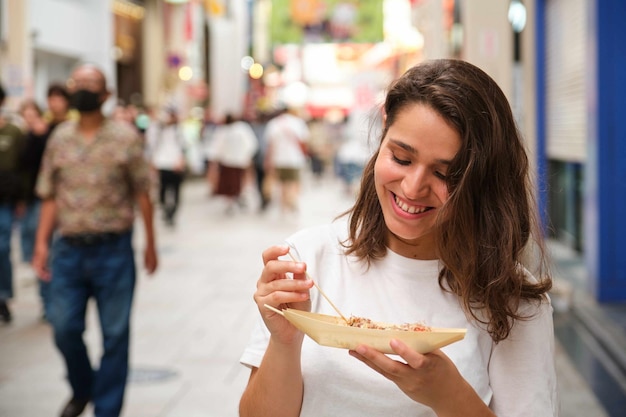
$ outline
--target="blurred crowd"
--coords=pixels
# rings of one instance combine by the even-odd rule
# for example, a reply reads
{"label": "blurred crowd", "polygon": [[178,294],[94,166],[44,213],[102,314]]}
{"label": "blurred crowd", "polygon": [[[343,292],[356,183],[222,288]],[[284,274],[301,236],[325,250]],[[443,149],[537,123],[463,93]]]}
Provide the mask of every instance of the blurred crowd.
{"label": "blurred crowd", "polygon": [[[60,417],[78,417],[91,402],[98,416],[119,416],[127,377],[130,315],[136,272],[132,237],[136,218],[141,218],[145,230],[144,267],[149,275],[158,268],[158,254],[153,223],[155,210],[166,227],[175,227],[185,180],[205,181],[208,198],[223,201],[225,217],[252,211],[261,214],[273,205],[282,217],[299,216],[300,183],[306,174],[318,180],[325,176],[338,176],[344,182],[346,195],[352,198],[369,155],[367,114],[349,116],[332,111],[320,121],[306,116],[302,109],[283,105],[246,117],[233,113],[214,115],[209,107],[184,113],[174,103],[148,108],[117,102],[112,111],[104,111],[111,96],[104,73],[89,63],[76,68],[67,83],[49,85],[45,107],[28,97],[20,101],[17,110],[5,107],[6,92],[0,85],[0,321],[7,325],[13,319],[9,301],[14,297],[12,241],[19,242],[19,261],[29,265],[40,290],[42,320],[52,325],[55,345],[65,359],[72,396],[61,409]],[[98,306],[104,351],[98,370],[91,364],[82,336],[87,301],[93,297]]]}
{"label": "blurred crowd", "polygon": [[[321,119],[308,118],[304,110],[283,105],[245,117],[236,114],[214,115],[209,107],[197,109],[184,117],[176,105],[170,104],[155,108],[143,107],[118,101],[110,112],[109,119],[132,127],[142,139],[145,157],[151,167],[152,190],[151,197],[160,209],[161,219],[167,226],[174,226],[181,199],[181,187],[186,179],[206,180],[207,196],[224,200],[226,216],[244,210],[263,212],[273,203],[284,215],[297,215],[300,183],[304,171],[319,180],[325,176],[338,177],[343,183],[346,196],[354,196],[365,163],[371,155],[369,143],[379,132],[380,118],[373,114],[355,112],[349,115],[332,109]],[[31,98],[20,101],[19,108],[10,110],[3,104],[0,119],[0,245],[0,320],[9,323],[12,318],[8,301],[13,295],[12,283],[11,244],[13,234],[18,233],[20,260],[30,264],[33,254],[41,204],[35,188],[46,144],[57,127],[64,122],[79,119],[79,113],[72,107],[72,98],[64,83],[56,83],[49,86],[44,107]],[[46,317],[47,283],[38,279],[42,301],[42,320]],[[252,201],[243,194],[257,194]],[[2,88],[0,99],[4,102],[5,92]]]}

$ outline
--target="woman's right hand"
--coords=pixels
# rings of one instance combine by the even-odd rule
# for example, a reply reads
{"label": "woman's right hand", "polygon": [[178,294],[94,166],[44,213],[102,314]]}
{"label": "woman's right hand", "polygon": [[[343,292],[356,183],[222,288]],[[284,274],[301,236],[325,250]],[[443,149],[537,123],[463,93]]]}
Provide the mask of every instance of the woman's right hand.
{"label": "woman's right hand", "polygon": [[[285,344],[299,343],[304,335],[281,315],[265,307],[266,304],[280,310],[290,308],[306,311],[310,311],[311,305],[309,290],[313,285],[313,281],[307,278],[305,273],[306,263],[282,260],[277,259],[288,254],[289,246],[272,246],[263,252],[264,269],[257,283],[257,289],[254,295],[254,299],[274,342]],[[288,275],[293,273],[293,279]]]}

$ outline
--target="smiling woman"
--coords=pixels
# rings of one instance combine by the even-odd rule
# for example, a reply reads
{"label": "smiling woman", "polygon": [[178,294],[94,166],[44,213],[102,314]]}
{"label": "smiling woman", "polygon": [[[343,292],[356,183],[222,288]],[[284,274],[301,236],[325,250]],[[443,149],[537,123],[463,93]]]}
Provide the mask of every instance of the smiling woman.
{"label": "smiling woman", "polygon": [[[303,230],[288,238],[288,245],[269,247],[263,254],[264,265],[254,297],[261,319],[240,361],[251,369],[250,381],[240,401],[240,416],[304,417],[340,415],[344,417],[407,415],[423,417],[448,416],[550,417],[557,414],[553,327],[550,301],[545,294],[552,284],[543,267],[545,262],[528,173],[528,160],[507,99],[491,77],[473,65],[459,60],[433,60],[413,67],[389,87],[383,108],[384,122],[378,148],[363,171],[361,186],[353,207],[333,223]],[[344,311],[358,317],[373,317],[386,323],[426,322],[431,331],[411,332],[357,328],[338,324],[339,317],[326,318],[333,311],[317,291],[310,290],[316,284]],[[467,329],[462,340],[427,348],[405,339],[407,333],[419,340],[433,336],[437,329]],[[538,268],[521,263],[524,250],[535,238]],[[316,334],[293,317],[332,322],[315,324]],[[301,262],[285,258],[291,247],[297,247]],[[349,356],[329,351],[325,346],[349,348]],[[373,332],[384,339],[365,338]]]}

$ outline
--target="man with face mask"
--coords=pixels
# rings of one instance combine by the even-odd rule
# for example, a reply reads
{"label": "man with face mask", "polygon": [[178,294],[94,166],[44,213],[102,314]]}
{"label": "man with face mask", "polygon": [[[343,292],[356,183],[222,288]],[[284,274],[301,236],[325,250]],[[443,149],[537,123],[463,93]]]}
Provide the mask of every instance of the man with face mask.
{"label": "man with face mask", "polygon": [[[104,73],[92,65],[82,65],[74,70],[68,84],[72,106],[79,112],[78,121],[66,121],[55,129],[46,146],[36,188],[42,204],[33,260],[33,265],[40,278],[50,281],[50,322],[53,326],[55,343],[65,361],[73,396],[61,412],[61,417],[78,417],[90,401],[94,404],[95,417],[118,417],[121,411],[128,370],[129,330],[130,313],[136,276],[132,242],[132,231],[135,201],[139,206],[145,230],[144,264],[148,273],[155,272],[157,261],[152,220],[153,210],[149,194],[150,184],[149,167],[143,155],[142,141],[133,126],[109,120],[100,109],[109,96]],[[82,337],[85,327],[86,304],[91,296],[96,300],[102,333],[103,351],[99,369],[93,369]],[[49,253],[54,253],[49,270],[47,264]],[[55,231],[51,251],[47,245]]]}

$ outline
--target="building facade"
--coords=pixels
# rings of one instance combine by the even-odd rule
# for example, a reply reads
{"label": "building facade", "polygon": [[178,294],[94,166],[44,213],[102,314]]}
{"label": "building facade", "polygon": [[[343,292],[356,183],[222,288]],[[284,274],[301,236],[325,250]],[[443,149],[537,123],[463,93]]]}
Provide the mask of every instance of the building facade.
{"label": "building facade", "polygon": [[545,186],[542,201],[547,215],[547,225],[552,228],[554,236],[581,253],[585,260],[588,274],[587,289],[601,302],[626,302],[626,192],[626,129],[623,121],[626,114],[626,50],[622,40],[626,38],[626,2],[615,0],[535,0],[536,16],[537,140],[541,164],[539,171]]}

